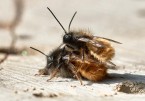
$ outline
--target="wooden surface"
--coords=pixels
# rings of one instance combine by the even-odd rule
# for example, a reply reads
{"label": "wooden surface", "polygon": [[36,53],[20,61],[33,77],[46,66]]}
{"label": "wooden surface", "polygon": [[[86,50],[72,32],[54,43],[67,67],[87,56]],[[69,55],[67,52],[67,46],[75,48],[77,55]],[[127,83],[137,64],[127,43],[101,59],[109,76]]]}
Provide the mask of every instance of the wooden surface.
{"label": "wooden surface", "polygon": [[[124,81],[129,80],[134,81],[145,82],[145,41],[144,42],[145,36],[145,0],[120,0],[116,1],[112,0],[107,1],[105,0],[100,1],[98,0],[84,0],[73,0],[69,1],[65,0],[55,1],[57,0],[49,1],[43,0],[39,1],[33,0],[24,0],[24,10],[21,22],[19,24],[16,28],[16,33],[18,37],[16,44],[16,48],[19,49],[25,48],[28,53],[21,55],[10,55],[7,60],[0,64],[0,101],[36,101],[38,100],[45,101],[49,99],[56,101],[68,100],[72,101],[97,100],[102,100],[123,101],[132,99],[134,101],[140,100],[144,101],[145,95],[143,94],[129,94],[118,92],[116,89],[117,85]],[[111,38],[123,43],[124,44],[118,45],[112,43],[116,50],[116,55],[113,61],[117,66],[117,70],[109,70],[108,72],[111,77],[103,81],[95,83],[89,81],[83,80],[84,86],[80,85],[80,82],[74,79],[64,78],[58,77],[49,82],[45,81],[50,77],[48,76],[34,76],[38,73],[38,69],[43,68],[46,63],[45,57],[42,55],[29,49],[30,46],[37,48],[47,53],[48,53],[60,44],[62,40],[63,31],[46,8],[48,5],[55,13],[58,18],[66,28],[69,22],[72,15],[76,10],[78,13],[72,24],[72,28],[77,29],[82,28],[91,29],[95,36],[96,35]],[[7,24],[11,23],[14,17],[15,13],[12,0],[0,0],[0,8],[3,13],[4,14],[0,13],[0,48],[8,48],[11,42],[10,32],[8,28],[2,27],[3,24]],[[5,56],[3,53],[0,53],[0,59]],[[11,13],[7,12],[11,10]]]}
{"label": "wooden surface", "polygon": [[[145,76],[144,72],[140,70],[129,70],[125,69],[115,70],[109,70],[109,73],[111,77],[101,82],[95,83],[83,80],[84,86],[80,85],[80,82],[76,80],[72,79],[60,78],[55,78],[49,82],[45,81],[47,80],[49,76],[44,76],[46,77],[40,76],[34,76],[37,72],[39,68],[41,68],[45,66],[45,61],[43,58],[35,57],[26,57],[14,56],[10,56],[8,60],[0,66],[3,68],[0,72],[0,85],[1,93],[0,98],[3,99],[12,101],[15,100],[31,100],[40,100],[40,98],[38,99],[32,94],[39,93],[37,94],[42,93],[46,96],[52,94],[56,94],[57,96],[58,97],[41,97],[44,101],[48,99],[58,100],[59,99],[63,100],[66,99],[75,100],[73,99],[84,101],[82,100],[97,99],[108,99],[114,100],[118,99],[120,101],[126,98],[127,96],[127,99],[134,97],[134,100],[138,98],[139,97],[144,97],[144,95],[138,95],[140,94],[134,95],[130,94],[125,94],[117,92],[116,88],[118,83],[119,83],[126,80],[141,81],[145,81],[144,75]],[[9,99],[6,98],[10,96],[14,96]]]}

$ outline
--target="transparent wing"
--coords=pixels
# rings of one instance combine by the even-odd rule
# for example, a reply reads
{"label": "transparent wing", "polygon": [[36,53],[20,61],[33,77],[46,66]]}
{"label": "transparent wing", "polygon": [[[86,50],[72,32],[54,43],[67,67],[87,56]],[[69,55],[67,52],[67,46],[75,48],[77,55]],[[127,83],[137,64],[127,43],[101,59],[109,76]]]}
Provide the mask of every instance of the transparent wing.
{"label": "transparent wing", "polygon": [[80,38],[77,40],[84,42],[89,43],[96,47],[101,48],[105,46],[99,42],[91,40],[92,39],[84,38]]}
{"label": "transparent wing", "polygon": [[97,38],[95,39],[100,38],[107,40],[118,44],[123,44],[119,42],[111,39],[102,37],[94,36],[94,39]]}

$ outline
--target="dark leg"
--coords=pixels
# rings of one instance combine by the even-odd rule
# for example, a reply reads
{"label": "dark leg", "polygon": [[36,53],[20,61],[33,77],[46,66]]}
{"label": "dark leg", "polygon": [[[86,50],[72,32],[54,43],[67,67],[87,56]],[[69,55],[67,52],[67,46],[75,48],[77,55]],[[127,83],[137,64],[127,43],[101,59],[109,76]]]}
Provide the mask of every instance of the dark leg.
{"label": "dark leg", "polygon": [[81,53],[82,55],[81,54],[82,57],[83,62],[85,57],[84,54],[84,49],[81,49]]}
{"label": "dark leg", "polygon": [[75,67],[72,63],[69,63],[69,66],[68,66],[70,70],[74,73],[75,77],[80,81],[81,85],[83,85],[81,77],[79,73],[79,71],[78,73]]}
{"label": "dark leg", "polygon": [[63,63],[62,63],[60,64],[59,64],[55,70],[53,72],[50,77],[47,81],[48,81],[55,77],[56,75],[59,71]]}
{"label": "dark leg", "polygon": [[[56,75],[59,71],[63,63],[60,63],[56,68],[53,72],[50,77],[47,81],[48,81],[55,77]],[[61,58],[59,59],[59,63],[60,61],[61,60],[64,53],[65,47],[63,47],[60,55],[61,55]]]}
{"label": "dark leg", "polygon": [[39,69],[38,73],[36,74],[35,75],[35,76],[44,75],[48,75],[48,69],[46,68],[42,68],[44,69]]}
{"label": "dark leg", "polygon": [[[65,47],[64,47],[62,52],[63,54],[61,55],[62,56],[62,61],[67,65],[68,68],[74,73],[77,79],[78,79],[80,82],[81,83],[81,86],[83,84],[81,79],[81,76],[79,75],[79,73],[76,72],[77,71],[75,67],[72,63],[70,63],[70,57],[71,57],[72,53],[70,53],[66,55],[66,53],[64,51],[65,50]],[[84,52],[83,52],[84,55]],[[65,54],[65,55],[64,55]]]}
{"label": "dark leg", "polygon": [[116,66],[116,64],[112,63],[114,62],[108,61],[108,63],[114,66]]}

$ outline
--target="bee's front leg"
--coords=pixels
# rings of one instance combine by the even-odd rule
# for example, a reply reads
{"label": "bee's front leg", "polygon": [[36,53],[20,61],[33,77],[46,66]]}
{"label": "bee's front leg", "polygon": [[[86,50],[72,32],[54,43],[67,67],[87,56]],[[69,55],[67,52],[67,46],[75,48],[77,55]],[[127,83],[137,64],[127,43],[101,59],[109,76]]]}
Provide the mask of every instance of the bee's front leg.
{"label": "bee's front leg", "polygon": [[58,73],[60,69],[63,64],[64,63],[60,63],[53,72],[50,77],[47,81],[48,81],[55,77],[57,73]]}

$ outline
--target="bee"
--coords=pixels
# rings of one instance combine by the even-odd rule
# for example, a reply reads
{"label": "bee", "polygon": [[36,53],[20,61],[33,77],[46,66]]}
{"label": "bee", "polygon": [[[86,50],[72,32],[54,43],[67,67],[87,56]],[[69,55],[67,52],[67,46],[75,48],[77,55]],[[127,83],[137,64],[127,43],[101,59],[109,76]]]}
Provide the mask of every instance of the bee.
{"label": "bee", "polygon": [[[54,50],[47,55],[42,52],[39,50],[32,47],[29,47],[41,53],[47,57],[47,63],[45,67],[45,68],[39,70],[39,75],[50,75],[50,79],[49,77],[48,81],[55,77],[56,76],[67,77],[71,78],[76,77],[80,82],[82,86],[83,82],[82,84],[82,78],[85,78],[91,81],[99,81],[105,78],[107,74],[107,68],[105,64],[101,63],[98,60],[98,63],[95,63],[97,62],[90,59],[87,59],[83,60],[81,58],[80,53],[75,53],[77,52],[71,53],[69,51],[59,46],[59,47]],[[64,48],[64,45],[63,46]]]}
{"label": "bee", "polygon": [[47,60],[47,64],[46,64],[45,68],[39,70],[39,75],[50,75],[50,78],[46,81],[48,81],[55,77],[55,76],[59,76],[63,77],[70,78],[74,77],[74,74],[76,78],[77,76],[78,81],[79,79],[82,85],[82,81],[76,72],[74,68],[76,66],[72,66],[74,65],[70,63],[69,60],[68,56],[70,56],[70,52],[65,50],[60,45],[59,47],[55,49],[47,55],[41,51],[35,48],[31,47],[30,48],[35,50],[41,53],[46,56]]}
{"label": "bee", "polygon": [[90,58],[97,61],[97,62],[99,61],[105,63],[109,63],[113,65],[115,65],[115,64],[111,62],[111,60],[114,56],[115,54],[115,50],[112,46],[110,42],[110,41],[113,42],[120,44],[121,44],[120,42],[107,38],[97,36],[93,36],[93,35],[90,31],[78,30],[79,31],[73,30],[71,32],[70,27],[72,22],[77,12],[75,12],[69,24],[68,31],[68,33],[57,18],[51,10],[51,9],[47,7],[47,8],[59,24],[62,28],[64,31],[65,35],[63,37],[63,44],[65,44],[68,49],[75,51],[79,51],[81,53],[82,59],[83,61],[85,57],[85,54]]}
{"label": "bee", "polygon": [[[40,75],[46,75],[50,74],[49,75],[51,74],[55,75],[58,70],[59,69],[60,69],[58,74],[57,75],[57,76],[68,77],[72,77],[72,74],[68,68],[63,68],[64,67],[66,66],[64,65],[66,60],[65,60],[64,56],[66,56],[62,54],[62,49],[63,48],[59,47],[55,49],[47,55],[41,51],[35,48],[31,47],[30,48],[39,52],[46,56],[47,63],[46,64],[45,69],[40,69],[39,72]],[[55,71],[53,74],[52,72],[55,70]],[[65,54],[67,54],[66,52]],[[62,68],[60,68],[61,66]],[[51,76],[50,78],[52,78]]]}

